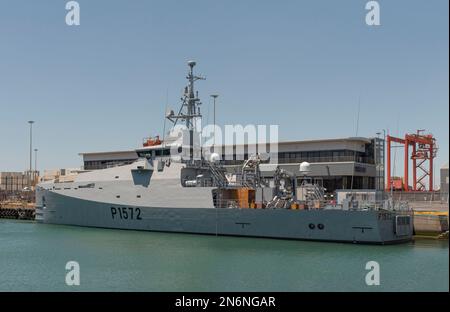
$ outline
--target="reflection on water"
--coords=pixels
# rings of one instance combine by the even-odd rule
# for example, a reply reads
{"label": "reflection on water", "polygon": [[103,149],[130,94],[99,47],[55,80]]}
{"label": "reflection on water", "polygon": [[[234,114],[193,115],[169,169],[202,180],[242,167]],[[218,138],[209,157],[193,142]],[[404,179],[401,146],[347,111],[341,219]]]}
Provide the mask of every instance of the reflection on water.
{"label": "reflection on water", "polygon": [[[0,290],[89,291],[449,291],[448,242],[429,239],[420,239],[407,244],[387,246],[376,246],[246,238],[208,236],[127,231],[46,225],[29,222],[0,221]],[[79,261],[81,269],[81,286],[73,288],[65,285],[65,264],[72,260]],[[365,266],[368,261],[376,261],[380,264],[381,276],[381,286],[370,287],[365,284]]]}
{"label": "reflection on water", "polygon": [[427,238],[417,238],[410,244],[412,245],[416,248],[431,248],[433,249],[438,248],[442,248],[448,250],[449,246],[449,242],[448,239],[444,239],[440,240],[441,239]]}

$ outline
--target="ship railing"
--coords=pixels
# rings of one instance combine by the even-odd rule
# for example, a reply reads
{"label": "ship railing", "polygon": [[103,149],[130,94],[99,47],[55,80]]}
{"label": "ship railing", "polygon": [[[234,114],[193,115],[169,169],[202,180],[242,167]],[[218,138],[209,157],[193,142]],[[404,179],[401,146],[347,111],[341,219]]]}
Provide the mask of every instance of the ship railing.
{"label": "ship railing", "polygon": [[251,188],[255,187],[256,182],[255,182],[257,179],[254,174],[245,173],[247,174],[237,173],[235,174],[236,178],[235,186],[238,186],[246,188]]}
{"label": "ship railing", "polygon": [[[231,199],[222,199],[214,201],[215,207],[222,208],[252,208],[275,209],[281,209],[283,208],[276,208],[277,206],[276,204],[272,206],[269,204],[272,203],[273,205],[273,201],[265,202],[264,203],[248,202],[244,199],[238,199],[235,198]],[[329,203],[328,201],[312,201],[301,203],[295,201],[291,199],[279,198],[275,200],[283,203],[288,204],[288,207],[283,209],[287,209],[291,208],[296,209],[310,209],[308,210],[317,209],[321,209]],[[336,209],[340,209],[339,206],[335,205]]]}
{"label": "ship railing", "polygon": [[[334,202],[336,201],[322,200],[311,200],[307,201],[300,201],[292,202],[293,205],[288,208],[303,210],[322,210],[324,209],[331,210],[329,209],[359,211],[393,211],[410,212],[411,210],[407,202],[373,201],[362,201],[356,202],[352,205],[348,206]],[[272,208],[266,208],[267,203],[262,204],[253,202],[250,203],[243,199],[238,199],[234,198],[232,199],[223,199],[214,201],[214,206],[218,208],[255,208],[274,209]]]}
{"label": "ship railing", "polygon": [[[350,206],[349,209],[352,210],[379,210],[400,211],[409,211],[411,210],[409,206],[408,202],[402,201],[380,200],[382,201],[356,201],[350,202]],[[352,207],[352,203],[354,204]]]}
{"label": "ship railing", "polygon": [[225,187],[228,183],[228,182],[223,172],[216,168],[214,164],[208,163],[207,164],[210,170],[212,176],[217,185],[221,187]]}
{"label": "ship railing", "polygon": [[304,201],[300,201],[300,207],[304,207],[309,210],[322,209],[350,210],[355,211],[377,211],[381,210],[386,211],[402,211],[407,212],[412,211],[407,202],[393,202],[386,200],[382,201],[353,201],[346,204],[342,203],[338,203],[334,200],[306,200]]}
{"label": "ship railing", "polygon": [[216,200],[214,201],[215,205],[215,207],[220,208],[241,208],[240,201],[236,199],[223,199],[221,200]]}

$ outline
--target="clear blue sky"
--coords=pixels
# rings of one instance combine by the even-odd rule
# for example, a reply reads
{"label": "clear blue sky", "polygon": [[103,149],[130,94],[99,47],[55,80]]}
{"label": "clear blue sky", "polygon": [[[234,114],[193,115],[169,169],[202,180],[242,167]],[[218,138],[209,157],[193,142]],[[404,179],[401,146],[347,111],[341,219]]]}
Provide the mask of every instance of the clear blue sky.
{"label": "clear blue sky", "polygon": [[167,90],[172,108],[178,107],[178,100],[185,82],[186,61],[194,58],[199,63],[197,70],[209,79],[198,86],[207,112],[208,94],[219,92],[218,124],[280,124],[280,139],[289,140],[354,136],[358,97],[361,96],[360,136],[373,136],[383,128],[402,135],[418,128],[428,129],[437,137],[440,147],[438,167],[448,160],[449,124],[449,84],[448,0],[411,0],[381,1],[381,27],[368,27],[365,23],[365,1],[274,0],[214,1],[208,0],[174,1],[81,0],[81,27],[70,27],[65,24],[65,0],[0,0],[0,171],[26,169],[28,162],[28,119],[35,119],[35,145],[39,150],[39,168],[77,167],[82,163],[78,152],[129,149],[139,146],[143,137],[162,132],[164,109]]}

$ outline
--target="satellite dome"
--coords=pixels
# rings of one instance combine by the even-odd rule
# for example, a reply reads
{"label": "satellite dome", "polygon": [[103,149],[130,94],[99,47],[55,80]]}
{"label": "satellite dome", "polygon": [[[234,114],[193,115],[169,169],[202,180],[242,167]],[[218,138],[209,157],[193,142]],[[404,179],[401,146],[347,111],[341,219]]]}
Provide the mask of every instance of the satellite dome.
{"label": "satellite dome", "polygon": [[305,175],[307,175],[311,172],[310,163],[306,162],[302,162],[300,165],[300,174]]}
{"label": "satellite dome", "polygon": [[220,155],[217,153],[212,153],[210,156],[210,161],[215,163],[216,162],[220,161]]}

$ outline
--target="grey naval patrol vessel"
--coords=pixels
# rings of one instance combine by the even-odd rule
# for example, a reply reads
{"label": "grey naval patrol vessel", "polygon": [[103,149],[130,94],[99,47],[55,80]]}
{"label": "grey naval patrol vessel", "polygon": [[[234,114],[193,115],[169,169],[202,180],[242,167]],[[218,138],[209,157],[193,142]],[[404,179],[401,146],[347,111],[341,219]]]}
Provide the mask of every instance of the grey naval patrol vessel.
{"label": "grey naval patrol vessel", "polygon": [[[203,78],[194,75],[195,62],[189,62],[188,85],[185,89],[181,107],[177,115],[172,111],[165,116],[175,124],[179,121],[185,122],[185,132],[189,138],[189,144],[180,143],[170,135],[166,138],[151,141],[136,151],[140,159],[131,164],[106,169],[80,173],[70,180],[57,179],[39,184],[36,190],[36,220],[43,223],[119,229],[201,234],[344,242],[386,244],[406,242],[412,239],[413,229],[412,213],[406,205],[386,199],[378,202],[363,202],[350,199],[339,205],[323,200],[321,189],[306,178],[302,180],[277,165],[264,163],[260,154],[251,155],[239,169],[232,174],[224,167],[218,154],[196,157],[198,150],[192,142],[196,132],[195,120],[201,118],[198,93],[194,91],[194,82]],[[272,170],[272,178],[263,177],[262,170]],[[308,164],[303,162],[299,171],[308,173]]]}

